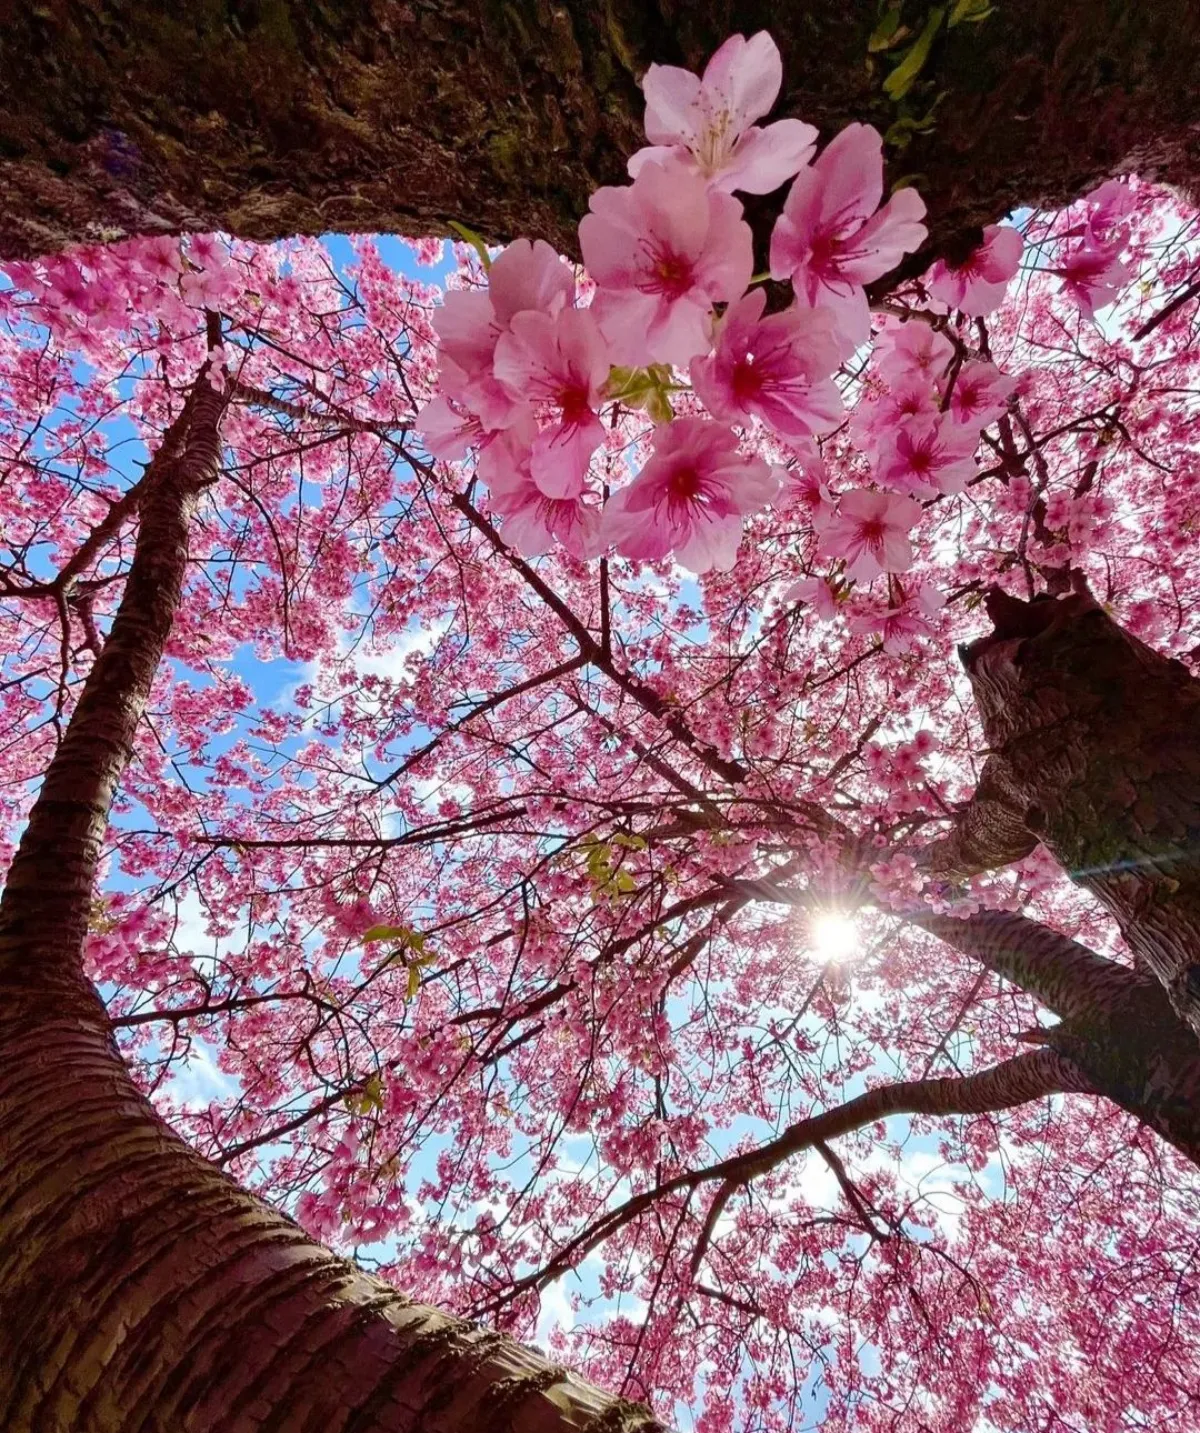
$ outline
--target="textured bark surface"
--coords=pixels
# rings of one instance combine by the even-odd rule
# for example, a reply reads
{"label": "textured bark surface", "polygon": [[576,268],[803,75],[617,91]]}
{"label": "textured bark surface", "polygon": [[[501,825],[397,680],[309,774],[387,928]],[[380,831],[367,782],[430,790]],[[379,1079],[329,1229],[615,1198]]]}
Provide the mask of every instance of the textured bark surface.
{"label": "textured bark surface", "polygon": [[315,1244],[296,1225],[240,1189],[170,1132],[134,1086],[112,1041],[105,1007],[81,973],[81,953],[109,806],[127,761],[173,621],[187,561],[189,522],[205,488],[218,478],[223,396],[210,389],[204,371],[137,488],[138,535],[121,605],[44,782],[0,899],[0,1428],[16,1433],[411,1433],[647,1433],[660,1427],[642,1408],[609,1397],[511,1340],[411,1302]]}
{"label": "textured bark surface", "polygon": [[[786,79],[779,113],[797,114],[829,133],[854,118],[887,129],[900,113],[881,87],[887,68],[868,63],[876,5],[835,0],[534,0],[198,0],[168,5],[156,0],[0,0],[0,253],[10,258],[131,232],[222,228],[254,239],[326,230],[444,232],[448,220],[464,221],[497,241],[523,232],[543,236],[568,252],[592,187],[622,180],[625,157],[641,142],[642,101],[636,82],[651,61],[700,65],[728,33],[769,28],[781,45]],[[1200,173],[1199,29],[1193,0],[1002,0],[989,20],[942,33],[921,79],[939,100],[934,130],[916,138],[892,171],[916,177],[932,211],[934,247],[951,253],[970,242],[970,230],[1021,203],[1064,201],[1115,168],[1136,167],[1190,188]],[[919,30],[930,5],[905,0],[904,22]]]}
{"label": "textured bark surface", "polygon": [[1114,915],[1129,946],[1163,987],[1176,1011],[1200,1036],[1200,683],[1180,662],[1165,658],[1122,630],[1085,591],[1027,603],[993,592],[987,607],[995,630],[966,649],[964,655],[989,751],[980,785],[981,802],[965,811],[956,831],[930,853],[932,866],[963,875],[1017,859],[1039,839],[1077,883],[1093,892]]}
{"label": "textured bark surface", "polygon": [[171,1134],[134,1089],[109,1042],[104,1008],[80,980],[75,990],[16,1000],[0,984],[0,1322],[0,1427],[14,1433],[381,1433],[649,1433],[659,1428],[642,1409],[610,1398],[511,1340],[418,1305],[327,1252],[286,1219],[240,1189]]}
{"label": "textured bark surface", "polygon": [[1153,979],[1103,957],[1054,930],[1015,913],[984,911],[965,919],[936,914],[909,919],[1030,994],[1060,1018],[1057,1024],[1029,1032],[1024,1038],[1058,1055],[1083,1077],[1081,1085],[1119,1105],[1180,1150],[1192,1162],[1200,1166],[1200,1049],[1189,1028],[1178,1018],[1162,988]]}

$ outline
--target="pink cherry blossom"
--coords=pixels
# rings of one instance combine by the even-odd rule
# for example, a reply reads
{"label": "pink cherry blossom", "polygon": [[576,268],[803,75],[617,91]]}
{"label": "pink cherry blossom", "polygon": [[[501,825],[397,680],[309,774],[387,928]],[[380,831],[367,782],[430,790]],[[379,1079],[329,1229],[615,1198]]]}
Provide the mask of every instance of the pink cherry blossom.
{"label": "pink cherry blossom", "polygon": [[810,440],[794,444],[796,456],[794,464],[783,470],[779,506],[797,505],[802,508],[810,525],[818,531],[826,526],[835,512],[835,504],[828,486],[829,476],[825,463],[815,445]]}
{"label": "pink cherry blossom", "polygon": [[874,605],[850,618],[849,627],[854,634],[877,634],[881,637],[883,650],[890,655],[900,655],[912,649],[919,638],[929,636],[931,631],[927,620],[908,602],[893,606]]}
{"label": "pink cherry blossom", "polygon": [[917,321],[900,322],[889,317],[882,330],[876,353],[875,369],[886,382],[893,385],[899,380],[921,379],[932,386],[938,383],[945,373],[954,354],[954,346],[948,337],[930,324]]}
{"label": "pink cherry blossom", "polygon": [[1024,245],[1023,235],[1012,226],[990,225],[984,229],[983,241],[960,266],[952,267],[944,261],[937,261],[929,271],[927,284],[931,294],[952,308],[974,318],[991,314],[1003,300],[1009,283],[1018,270]]}
{"label": "pink cherry blossom", "polygon": [[842,494],[837,513],[821,535],[821,550],[830,556],[845,558],[847,576],[859,581],[869,581],[883,572],[903,572],[912,564],[914,555],[912,545],[907,535],[920,519],[921,507],[910,497],[867,489],[855,489]]}
{"label": "pink cherry blossom", "polygon": [[1130,214],[1136,203],[1135,191],[1130,183],[1120,178],[1110,178],[1086,195],[1084,202],[1089,206],[1088,227],[1094,237],[1104,239],[1111,229]]}
{"label": "pink cherry blossom", "polygon": [[578,228],[585,265],[598,286],[593,309],[618,364],[670,363],[681,367],[710,347],[709,320],[713,303],[734,301],[746,289],[752,272],[752,239],[739,202],[721,191],[708,188],[702,178],[677,164],[648,163],[631,186],[601,188],[591,196],[590,211]]}
{"label": "pink cherry blossom", "polygon": [[700,417],[681,417],[656,431],[653,454],[635,480],[608,500],[604,515],[603,535],[627,556],[655,561],[673,551],[679,564],[698,574],[715,568],[726,572],[733,566],[741,536],[743,517],[759,511],[772,500],[779,488],[779,477],[764,459],[740,454],[736,435],[728,428]]}
{"label": "pink cherry blossom", "polygon": [[[185,303],[193,307],[219,310],[234,298],[238,285],[238,270],[226,261],[223,251],[217,250],[216,255],[210,258],[202,270],[190,270],[182,275],[180,282],[180,293]],[[197,246],[193,241],[191,257],[196,257]]]}
{"label": "pink cherry blossom", "polygon": [[763,194],[771,192],[797,174],[812,154],[817,136],[816,128],[797,119],[782,119],[763,128],[753,124],[772,108],[782,83],[782,61],[774,40],[764,30],[747,40],[740,34],[731,36],[710,59],[701,80],[692,72],[673,66],[651,65],[641,84],[647,100],[646,131],[652,145],[636,152],[629,161],[629,174],[636,178],[646,164],[674,159],[693,169],[717,189]]}
{"label": "pink cherry blossom", "polygon": [[137,253],[136,260],[138,268],[149,277],[165,283],[176,283],[183,270],[182,252],[178,238],[157,238],[145,240]]}
{"label": "pink cherry blossom", "polygon": [[533,444],[530,467],[533,479],[549,498],[576,498],[582,493],[592,452],[604,440],[604,429],[596,414],[610,369],[607,346],[591,311],[566,308],[554,315],[533,311],[515,314],[508,331],[497,342],[494,363],[495,376],[518,398],[532,403],[544,425]]}
{"label": "pink cherry blossom", "polygon": [[994,364],[978,360],[964,364],[955,375],[950,393],[950,411],[956,422],[977,431],[990,424],[1005,411],[1010,397],[1016,388],[1016,380],[1003,374]]}
{"label": "pink cherry blossom", "polygon": [[54,266],[47,275],[43,304],[48,312],[85,318],[91,311],[94,301],[93,289],[80,267],[75,263],[68,261]]}
{"label": "pink cherry blossom", "polygon": [[1063,280],[1063,291],[1074,301],[1086,318],[1093,318],[1097,308],[1107,307],[1130,280],[1130,270],[1118,257],[1126,242],[1125,231],[1118,230],[1113,237],[1103,242],[1089,236],[1060,255],[1054,270]]}
{"label": "pink cherry blossom", "polygon": [[799,601],[811,606],[820,621],[827,622],[835,619],[838,609],[837,595],[827,579],[812,577],[808,577],[793,583],[784,594],[784,601]]}
{"label": "pink cherry blossom", "polygon": [[839,364],[840,342],[830,314],[794,305],[786,311],[763,317],[767,294],[757,288],[729,307],[719,325],[716,349],[712,356],[693,360],[690,372],[695,391],[713,416],[727,422],[749,423],[755,415],[781,436],[794,441],[826,433],[842,422],[844,407],[839,390],[830,377]]}
{"label": "pink cherry blossom", "polygon": [[858,447],[869,456],[875,457],[882,443],[891,440],[897,428],[916,417],[937,418],[940,402],[937,388],[931,380],[918,372],[899,372],[890,386],[878,387],[864,395],[851,414],[850,431]]}
{"label": "pink cherry blossom", "polygon": [[[915,596],[898,602],[885,604],[866,602],[849,621],[849,629],[856,634],[875,633],[881,637],[883,650],[890,655],[901,655],[911,650],[918,640],[934,635],[931,621],[945,605],[945,596],[930,584],[923,584]],[[898,766],[909,766],[912,777],[921,774],[915,764],[916,758],[930,749],[928,734],[918,734],[919,740],[914,741],[914,750],[901,755]]]}
{"label": "pink cherry blossom", "polygon": [[542,555],[558,543],[580,560],[596,554],[601,514],[597,504],[582,501],[580,497],[554,498],[546,495],[534,480],[530,466],[537,430],[529,417],[496,435],[479,457],[479,474],[489,487],[489,507],[503,518],[502,537],[526,558]]}
{"label": "pink cherry blossom", "polygon": [[770,254],[771,277],[791,280],[801,301],[834,309],[848,343],[856,347],[869,338],[870,320],[864,285],[886,274],[903,256],[919,247],[926,237],[925,204],[912,188],[901,189],[880,209],[883,187],[882,138],[873,127],[855,123],[844,128],[794,181],[772,235]]}
{"label": "pink cherry blossom", "polygon": [[485,432],[476,416],[442,393],[421,408],[413,424],[414,428],[424,439],[426,448],[433,457],[444,460],[462,459],[470,448],[479,444]]}
{"label": "pink cherry blossom", "polygon": [[974,453],[978,441],[977,432],[957,424],[949,414],[939,413],[931,416],[919,416],[883,434],[879,442],[874,474],[880,484],[891,489],[924,497],[961,492],[975,472]]}
{"label": "pink cherry blossom", "polygon": [[574,292],[573,275],[548,243],[521,239],[508,246],[489,268],[487,291],[451,290],[434,316],[433,325],[440,341],[442,389],[480,417],[486,429],[502,428],[515,421],[523,404],[494,376],[495,347],[517,313],[531,311],[554,315],[570,303]]}

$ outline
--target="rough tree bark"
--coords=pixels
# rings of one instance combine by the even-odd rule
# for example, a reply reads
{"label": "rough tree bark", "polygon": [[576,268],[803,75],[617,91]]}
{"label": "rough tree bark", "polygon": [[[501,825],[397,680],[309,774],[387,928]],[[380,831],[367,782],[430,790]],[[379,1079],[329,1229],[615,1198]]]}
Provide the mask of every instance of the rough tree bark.
{"label": "rough tree bark", "polygon": [[18,1433],[288,1433],[315,1428],[340,1433],[649,1433],[661,1427],[643,1409],[607,1396],[511,1340],[411,1302],[313,1243],[298,1227],[227,1179],[170,1132],[133,1085],[111,1039],[106,1011],[80,969],[93,886],[112,797],[124,769],[173,620],[186,564],[189,519],[219,468],[219,429],[225,400],[202,375],[139,486],[139,536],[122,603],[46,777],[0,899],[0,1427]]}
{"label": "rough tree bark", "polygon": [[994,631],[962,650],[989,752],[976,793],[949,836],[929,851],[930,866],[960,877],[1022,858],[1041,840],[1074,881],[1095,894],[1114,916],[1130,949],[1161,984],[1178,1016],[1200,1034],[1200,683],[1181,662],[1164,657],[1123,631],[1081,586],[1067,595],[1024,602],[994,590],[986,603]]}
{"label": "rough tree bark", "polygon": [[1028,1031],[1020,1038],[1060,1056],[1081,1078],[1078,1087],[1099,1094],[1128,1111],[1200,1167],[1200,1050],[1190,1030],[1177,1016],[1161,987],[1151,978],[1101,956],[1049,927],[1015,913],[984,911],[965,919],[947,915],[922,914],[908,919],[1028,993],[1059,1018],[1058,1023]]}
{"label": "rough tree bark", "polygon": [[[641,141],[640,75],[651,61],[697,65],[731,32],[770,28],[783,51],[786,81],[779,113],[798,114],[829,132],[855,118],[887,128],[899,115],[867,53],[878,7],[835,0],[613,0],[198,0],[175,6],[156,0],[0,0],[0,255],[24,256],[125,233],[219,228],[257,239],[328,230],[430,232],[462,220],[496,240],[534,233],[569,251],[591,188],[623,178],[624,159]],[[1199,32],[1192,0],[1001,0],[988,20],[941,32],[922,78],[919,114],[939,95],[935,129],[916,137],[893,171],[917,176],[932,213],[932,248],[951,253],[970,243],[971,230],[1022,203],[1065,201],[1113,169],[1134,167],[1190,188],[1200,174]],[[919,31],[933,5],[924,0],[904,0],[904,22]]]}

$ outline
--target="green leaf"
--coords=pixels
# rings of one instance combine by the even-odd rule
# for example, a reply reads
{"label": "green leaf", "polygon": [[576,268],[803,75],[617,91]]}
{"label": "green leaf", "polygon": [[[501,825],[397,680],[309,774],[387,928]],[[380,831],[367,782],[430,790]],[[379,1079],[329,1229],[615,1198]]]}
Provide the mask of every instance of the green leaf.
{"label": "green leaf", "polygon": [[411,1001],[418,994],[421,984],[421,975],[419,966],[415,962],[408,967],[407,989],[406,998]]}
{"label": "green leaf", "polygon": [[382,924],[369,928],[360,938],[361,942],[365,943],[397,939],[407,942],[408,938],[413,934],[407,927]]}
{"label": "green leaf", "polygon": [[979,23],[986,19],[995,11],[989,0],[956,0],[949,17],[948,25],[951,29],[961,23]]}
{"label": "green leaf", "polygon": [[903,175],[892,184],[889,192],[893,194],[904,188],[916,186],[927,181],[928,176],[922,172]]}
{"label": "green leaf", "polygon": [[449,221],[448,225],[460,238],[474,249],[478,256],[485,271],[491,270],[491,260],[486,242],[481,235],[468,227],[456,221]]}
{"label": "green leaf", "polygon": [[631,408],[644,411],[656,422],[670,421],[675,415],[668,395],[674,386],[671,381],[671,371],[668,365],[655,364],[645,368],[612,367],[606,389],[606,396],[622,403]]}
{"label": "green leaf", "polygon": [[636,851],[646,850],[647,846],[645,839],[636,835],[630,835],[619,833],[612,838],[612,845]]}
{"label": "green leaf", "polygon": [[899,150],[906,148],[915,134],[928,132],[935,127],[937,105],[943,96],[944,92],[924,116],[903,114],[893,122],[884,135],[884,144]]}
{"label": "green leaf", "polygon": [[656,389],[649,396],[643,407],[649,417],[656,423],[664,423],[672,421],[674,416],[674,411],[669,399],[665,393]]}
{"label": "green leaf", "polygon": [[357,1094],[352,1093],[346,1097],[346,1104],[352,1113],[365,1116],[382,1109],[384,1088],[381,1076],[377,1073],[370,1077]]}
{"label": "green leaf", "polygon": [[936,7],[930,11],[923,29],[914,44],[908,49],[898,65],[885,80],[883,88],[892,100],[898,101],[906,95],[920,75],[929,56],[933,43],[946,15],[945,7]]}
{"label": "green leaf", "polygon": [[901,4],[895,0],[883,14],[868,41],[868,53],[876,53],[889,49],[897,42],[901,11]]}

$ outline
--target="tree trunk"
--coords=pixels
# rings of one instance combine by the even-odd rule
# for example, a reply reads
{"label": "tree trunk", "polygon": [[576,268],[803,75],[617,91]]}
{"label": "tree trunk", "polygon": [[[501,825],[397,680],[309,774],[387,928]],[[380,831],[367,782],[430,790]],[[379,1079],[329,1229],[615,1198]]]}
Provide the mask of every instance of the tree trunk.
{"label": "tree trunk", "polygon": [[109,805],[128,758],[172,623],[187,561],[188,522],[205,487],[217,479],[223,400],[202,374],[138,487],[139,532],[122,602],[39,794],[0,901],[0,1428],[18,1433],[377,1433],[648,1433],[660,1427],[644,1409],[607,1396],[511,1340],[411,1302],[315,1244],[297,1226],[236,1186],[171,1133],[134,1086],[112,1041],[104,1005],[82,975],[80,959]]}
{"label": "tree trunk", "polygon": [[316,1245],[298,1227],[242,1190],[171,1134],[133,1087],[108,1038],[104,1007],[80,979],[75,989],[0,1003],[0,1426],[11,1433],[294,1433],[315,1428],[337,1433],[649,1433],[659,1427],[644,1410],[609,1398],[511,1340],[415,1304]]}
{"label": "tree trunk", "polygon": [[1013,912],[982,911],[964,920],[951,915],[916,914],[906,918],[1032,995],[1060,1019],[1057,1024],[1029,1031],[1021,1039],[1045,1047],[1066,1060],[1083,1076],[1087,1088],[1120,1106],[1173,1145],[1194,1164],[1200,1166],[1200,1051],[1190,1029],[1179,1018],[1156,981],[1095,953],[1054,930]]}
{"label": "tree trunk", "polygon": [[1121,629],[1085,591],[1022,602],[997,591],[987,601],[994,631],[963,651],[989,751],[977,794],[951,835],[928,854],[932,867],[960,875],[995,867],[1025,855],[1040,840],[1076,883],[1091,891],[1113,913],[1130,948],[1161,984],[1180,1017],[1200,1036],[1200,686],[1181,662],[1165,658]]}
{"label": "tree trunk", "polygon": [[[626,156],[643,141],[639,78],[651,61],[699,66],[729,33],[769,28],[783,51],[786,88],[777,113],[800,115],[828,135],[851,119],[888,129],[903,113],[881,87],[893,61],[868,55],[878,7],[828,0],[527,0],[481,4],[450,0],[201,0],[175,6],[156,0],[0,0],[0,254],[14,258],[128,233],[220,229],[256,239],[328,231],[445,232],[449,220],[464,222],[496,240],[538,234],[569,253],[591,189],[623,179]],[[1200,70],[1200,31],[1191,0],[1003,0],[985,21],[942,30],[905,108],[919,120],[937,103],[934,128],[917,136],[893,164],[893,177],[916,176],[932,213],[932,252],[962,252],[975,228],[1024,203],[1064,201],[1116,168],[1136,168],[1190,188],[1200,174],[1196,75]],[[903,21],[916,32],[934,7],[905,0]]]}

